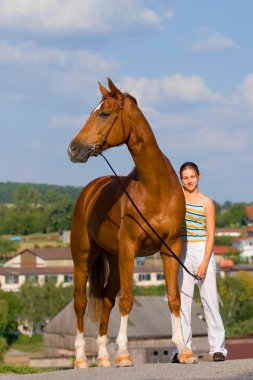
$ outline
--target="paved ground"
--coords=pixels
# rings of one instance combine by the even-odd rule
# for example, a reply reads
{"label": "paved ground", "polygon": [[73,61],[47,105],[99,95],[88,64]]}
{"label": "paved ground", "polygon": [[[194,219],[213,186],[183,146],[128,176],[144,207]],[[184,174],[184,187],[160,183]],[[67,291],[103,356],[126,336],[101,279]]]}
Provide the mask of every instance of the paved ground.
{"label": "paved ground", "polygon": [[19,375],[5,374],[0,375],[0,380],[87,380],[160,380],[167,379],[176,380],[186,380],[190,379],[195,380],[213,380],[217,379],[228,380],[253,380],[253,359],[243,359],[241,360],[229,360],[225,362],[219,363],[201,362],[195,365],[165,364],[149,364],[127,368],[92,368],[80,370],[68,370],[30,375]]}

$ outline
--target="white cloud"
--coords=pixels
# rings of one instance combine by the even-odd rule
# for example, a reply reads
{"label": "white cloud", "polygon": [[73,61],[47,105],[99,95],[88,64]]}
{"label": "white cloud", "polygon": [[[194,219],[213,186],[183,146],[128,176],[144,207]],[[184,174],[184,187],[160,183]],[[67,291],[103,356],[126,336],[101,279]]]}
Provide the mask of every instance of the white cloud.
{"label": "white cloud", "polygon": [[236,47],[236,43],[230,38],[220,33],[215,33],[211,35],[196,42],[192,44],[192,50],[197,52],[202,51],[207,51],[222,50],[230,48],[234,48]]}
{"label": "white cloud", "polygon": [[217,92],[211,92],[205,84],[202,78],[198,76],[194,76],[186,77],[180,74],[176,74],[172,76],[163,77],[156,79],[151,79],[143,78],[137,79],[130,77],[123,77],[121,81],[121,87],[136,97],[139,101],[145,105],[154,103],[163,102],[167,100],[178,100],[190,102],[201,102],[205,101],[210,102],[218,102],[223,101],[223,96]]}
{"label": "white cloud", "polygon": [[0,63],[12,63],[38,65],[55,65],[60,67],[75,66],[80,66],[92,68],[96,68],[98,70],[106,71],[110,69],[119,69],[119,64],[115,61],[106,59],[101,55],[87,51],[83,49],[71,50],[55,48],[39,48],[35,45],[31,43],[24,43],[16,45],[12,45],[5,41],[0,41]]}
{"label": "white cloud", "polygon": [[241,87],[240,92],[243,97],[247,99],[247,101],[253,105],[253,73],[251,73],[247,75]]}
{"label": "white cloud", "polygon": [[[21,93],[28,94],[47,93],[46,98],[56,94],[62,96],[73,97],[74,95],[83,101],[85,98],[90,100],[95,98],[95,91],[90,87],[97,84],[97,81],[109,75],[112,75],[120,69],[120,64],[115,60],[106,58],[99,54],[82,49],[68,49],[39,47],[33,43],[11,44],[4,41],[0,42],[0,64],[3,63],[7,66],[11,66],[13,70],[13,76],[21,79],[20,72],[22,72],[22,81],[17,80],[14,90],[9,96],[16,97]],[[25,93],[21,83],[25,84],[26,91]],[[7,92],[4,91],[3,98]],[[0,89],[0,97],[2,91]]]}
{"label": "white cloud", "polygon": [[0,24],[2,28],[7,27],[13,29],[21,29],[35,32],[40,31],[54,33],[69,33],[77,31],[86,31],[94,33],[109,32],[113,32],[117,33],[126,30],[131,30],[133,26],[142,27],[148,26],[160,28],[161,20],[160,16],[150,7],[146,5],[144,0],[120,0],[107,2],[109,0],[43,0],[1,0],[0,5]]}
{"label": "white cloud", "polygon": [[[193,141],[199,141],[202,143],[198,145],[198,150],[208,151],[213,153],[218,151],[225,153],[231,152],[232,153],[240,152],[244,152],[250,138],[249,134],[247,130],[232,130],[220,127],[217,120],[217,125],[209,125],[202,127],[198,128],[196,132],[192,136]],[[204,120],[201,121],[204,123]]]}

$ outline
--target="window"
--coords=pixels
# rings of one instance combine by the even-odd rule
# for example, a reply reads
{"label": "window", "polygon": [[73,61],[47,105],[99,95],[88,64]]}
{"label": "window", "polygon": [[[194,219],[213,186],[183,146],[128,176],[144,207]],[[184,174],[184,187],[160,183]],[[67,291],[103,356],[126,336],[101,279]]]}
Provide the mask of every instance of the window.
{"label": "window", "polygon": [[73,275],[64,275],[64,283],[73,283]]}
{"label": "window", "polygon": [[135,261],[137,267],[138,266],[144,266],[145,262],[145,258],[143,257],[137,257]]}
{"label": "window", "polygon": [[48,283],[48,282],[57,283],[58,277],[57,275],[46,275],[45,278],[45,282]]}
{"label": "window", "polygon": [[5,280],[6,284],[17,284],[19,283],[19,279],[18,275],[6,275]]}
{"label": "window", "polygon": [[139,274],[138,278],[140,282],[141,281],[150,281],[151,279],[151,274]]}
{"label": "window", "polygon": [[164,280],[164,274],[162,273],[157,273],[156,278],[158,280]]}
{"label": "window", "polygon": [[169,349],[168,349],[165,347],[158,347],[154,348],[150,347],[152,348],[147,348],[145,349],[146,357],[146,363],[168,363],[169,359],[169,358],[172,354],[173,348]]}
{"label": "window", "polygon": [[38,275],[27,275],[25,276],[26,282],[37,283],[38,283]]}

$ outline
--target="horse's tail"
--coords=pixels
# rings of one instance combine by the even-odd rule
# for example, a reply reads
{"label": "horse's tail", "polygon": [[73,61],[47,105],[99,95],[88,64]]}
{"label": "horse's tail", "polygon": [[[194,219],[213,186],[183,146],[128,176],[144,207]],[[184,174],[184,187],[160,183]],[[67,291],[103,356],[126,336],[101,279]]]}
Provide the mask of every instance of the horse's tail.
{"label": "horse's tail", "polygon": [[107,282],[109,269],[107,260],[102,253],[95,261],[92,266],[90,271],[89,280],[89,298],[88,309],[87,314],[89,319],[94,323],[98,323],[101,321],[102,311],[102,303],[103,291]]}

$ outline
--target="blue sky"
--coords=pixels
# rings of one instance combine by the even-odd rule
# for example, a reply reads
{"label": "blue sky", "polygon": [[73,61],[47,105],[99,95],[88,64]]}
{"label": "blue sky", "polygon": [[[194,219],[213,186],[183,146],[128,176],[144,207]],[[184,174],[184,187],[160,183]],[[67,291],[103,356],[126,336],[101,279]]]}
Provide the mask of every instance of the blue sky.
{"label": "blue sky", "polygon": [[[253,0],[170,0],[17,0],[0,0],[0,112],[1,117],[0,182],[9,181],[83,186],[95,177],[112,173],[101,158],[92,158],[85,164],[72,164],[67,157],[67,145],[84,123],[90,112],[100,100],[97,81],[107,85],[107,77],[111,78],[122,91],[128,92],[137,98],[140,107],[151,125],[161,148],[170,159],[177,172],[183,161],[195,161],[199,166],[201,173],[200,189],[216,201],[253,202],[253,67],[252,24]],[[119,174],[127,174],[132,168],[133,162],[125,146],[105,152]]]}

